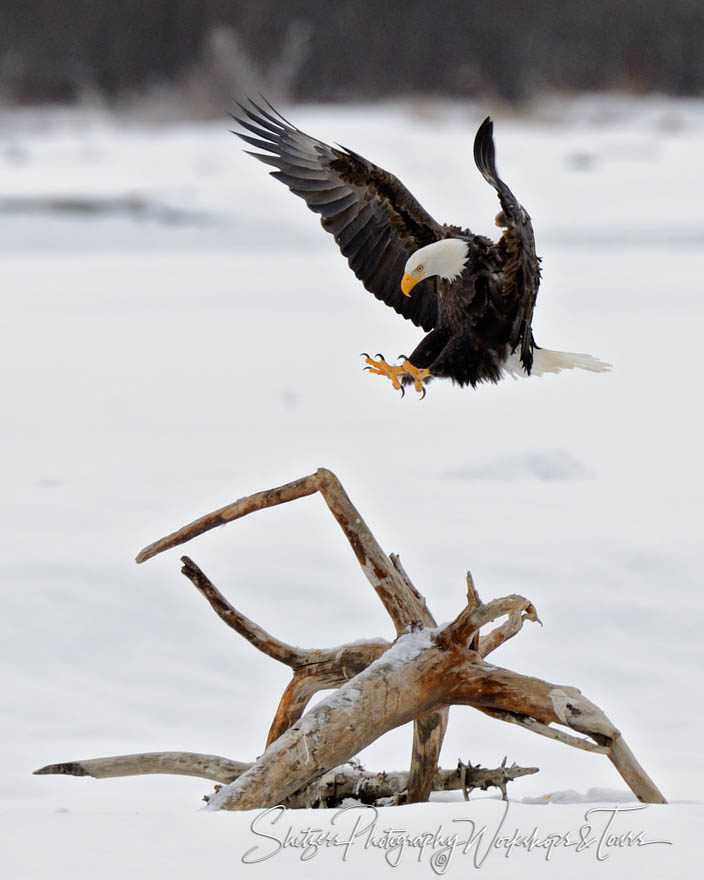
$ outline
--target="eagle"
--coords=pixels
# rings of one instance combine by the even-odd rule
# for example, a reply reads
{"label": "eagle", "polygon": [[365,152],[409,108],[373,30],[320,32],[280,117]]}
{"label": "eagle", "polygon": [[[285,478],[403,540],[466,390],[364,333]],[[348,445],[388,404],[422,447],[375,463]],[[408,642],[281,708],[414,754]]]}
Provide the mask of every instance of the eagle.
{"label": "eagle", "polygon": [[425,210],[397,177],[348,148],[333,147],[302,132],[263,98],[261,105],[248,98],[233,117],[241,130],[233,132],[257,151],[245,151],[275,169],[271,173],[320,216],[321,226],[332,235],[355,275],[369,292],[427,333],[409,356],[399,356],[400,364],[391,364],[380,354],[373,358],[363,352],[369,372],[389,378],[397,391],[411,384],[423,395],[431,378],[449,378],[461,386],[498,381],[505,376],[538,375],[574,368],[603,372],[611,366],[589,355],[554,351],[537,346],[531,326],[540,278],[540,259],[536,254],[531,217],[497,173],[492,119],[484,119],[474,139],[474,161],[483,178],[496,190],[501,208],[495,224],[504,230],[497,242],[458,226],[439,223]]}

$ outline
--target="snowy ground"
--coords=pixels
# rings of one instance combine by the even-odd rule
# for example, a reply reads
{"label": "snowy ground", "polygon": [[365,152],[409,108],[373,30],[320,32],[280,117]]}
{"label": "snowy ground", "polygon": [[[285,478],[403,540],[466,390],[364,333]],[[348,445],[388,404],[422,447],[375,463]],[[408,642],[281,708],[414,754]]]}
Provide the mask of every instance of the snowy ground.
{"label": "snowy ground", "polygon": [[[310,212],[241,150],[224,123],[147,129],[100,115],[0,113],[0,250],[4,328],[2,347],[2,639],[6,670],[1,716],[0,833],[8,878],[167,875],[180,879],[208,869],[238,872],[243,854],[258,843],[249,815],[196,814],[206,781],[161,777],[101,781],[31,776],[46,763],[137,751],[184,749],[251,760],[260,753],[287,672],[230,633],[179,573],[179,549],[138,567],[132,559],[143,545],[203,513],[242,496],[327,466],[336,472],[385,548],[398,552],[439,621],[452,618],[462,606],[468,566],[484,599],[518,591],[534,600],[545,626],[529,626],[494,656],[503,665],[579,687],[608,713],[672,804],[616,819],[620,827],[674,844],[628,848],[600,865],[594,849],[491,856],[491,876],[512,876],[534,864],[581,876],[687,877],[702,819],[701,707],[691,697],[701,679],[701,338],[704,223],[698,192],[704,143],[704,103],[653,100],[636,103],[593,99],[557,106],[530,120],[495,118],[499,169],[532,214],[545,273],[533,327],[540,345],[590,353],[615,364],[611,375],[565,374],[466,391],[436,382],[422,402],[361,371],[360,351],[408,352],[420,335],[362,289]],[[311,497],[199,537],[186,550],[245,613],[288,642],[321,647],[392,632],[389,622],[320,498]],[[434,216],[492,235],[497,201],[470,162],[473,131],[490,108],[428,105],[291,109],[295,123],[323,139],[345,143],[398,174]],[[625,785],[609,763],[455,707],[443,752],[444,767],[462,757],[491,767],[504,756],[542,770],[514,784],[506,828],[578,836],[589,802],[624,799]],[[468,816],[495,830],[501,805],[487,798],[383,812],[378,826],[431,831]],[[339,847],[304,863],[291,851],[247,868],[253,876],[312,876],[343,863]],[[404,727],[360,755],[368,768],[405,769],[412,732]],[[358,845],[346,862],[374,876],[389,876],[383,852]],[[280,824],[330,828],[330,815],[297,813]],[[401,862],[413,876],[434,876],[427,853]],[[467,873],[470,856],[454,855],[447,874]]]}

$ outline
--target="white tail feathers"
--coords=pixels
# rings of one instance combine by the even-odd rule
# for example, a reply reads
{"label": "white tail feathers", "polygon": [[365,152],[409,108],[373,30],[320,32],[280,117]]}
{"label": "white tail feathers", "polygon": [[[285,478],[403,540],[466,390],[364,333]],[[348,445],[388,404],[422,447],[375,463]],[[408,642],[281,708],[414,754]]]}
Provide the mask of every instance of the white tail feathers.
{"label": "white tail feathers", "polygon": [[539,375],[546,373],[557,373],[564,369],[581,369],[596,372],[605,372],[611,370],[611,365],[587,354],[554,351],[547,349],[535,349],[533,366],[530,374]]}
{"label": "white tail feathers", "polygon": [[[536,347],[533,352],[533,363],[531,375],[536,376],[541,376],[547,373],[558,373],[566,369],[581,369],[596,372],[605,372],[611,370],[611,365],[587,354],[555,351]],[[513,378],[527,375],[520,361],[519,352],[517,351],[510,354],[503,366],[504,371]]]}

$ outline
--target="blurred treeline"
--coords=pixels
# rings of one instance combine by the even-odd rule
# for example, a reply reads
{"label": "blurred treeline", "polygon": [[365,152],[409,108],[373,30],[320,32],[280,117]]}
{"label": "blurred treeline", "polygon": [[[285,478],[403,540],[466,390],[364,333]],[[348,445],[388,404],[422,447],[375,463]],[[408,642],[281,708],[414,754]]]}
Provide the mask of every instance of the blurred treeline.
{"label": "blurred treeline", "polygon": [[177,0],[0,0],[0,100],[7,104],[82,100],[88,95],[110,101],[138,99],[140,95],[171,95],[196,112],[219,111],[233,93],[261,90],[279,100],[349,100],[408,95],[489,96],[517,104],[544,91],[621,90],[639,93],[653,91],[681,95],[704,94],[704,0],[441,0]]}

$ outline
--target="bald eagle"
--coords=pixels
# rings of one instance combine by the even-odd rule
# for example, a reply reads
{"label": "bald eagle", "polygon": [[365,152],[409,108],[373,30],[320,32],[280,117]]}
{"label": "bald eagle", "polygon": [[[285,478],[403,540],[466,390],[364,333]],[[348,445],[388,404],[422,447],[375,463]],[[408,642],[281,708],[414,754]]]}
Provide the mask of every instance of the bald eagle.
{"label": "bald eagle", "polygon": [[504,230],[498,242],[461,227],[437,223],[396,177],[348,148],[332,147],[300,131],[267,102],[265,107],[251,101],[246,105],[238,103],[241,113],[232,117],[244,131],[233,132],[258,151],[248,153],[276,169],[270,174],[285,184],[320,217],[323,228],[332,234],[355,275],[372,294],[427,333],[409,357],[400,356],[401,364],[390,365],[382,355],[365,358],[370,372],[388,377],[397,391],[410,384],[425,395],[425,384],[432,378],[449,378],[461,385],[496,382],[505,375],[537,375],[573,368],[602,372],[610,367],[589,355],[551,351],[535,345],[531,324],[540,278],[540,261],[536,254],[531,218],[496,172],[492,119],[487,117],[478,129],[474,143],[474,160],[482,176],[497,192],[501,207],[495,223]]}

